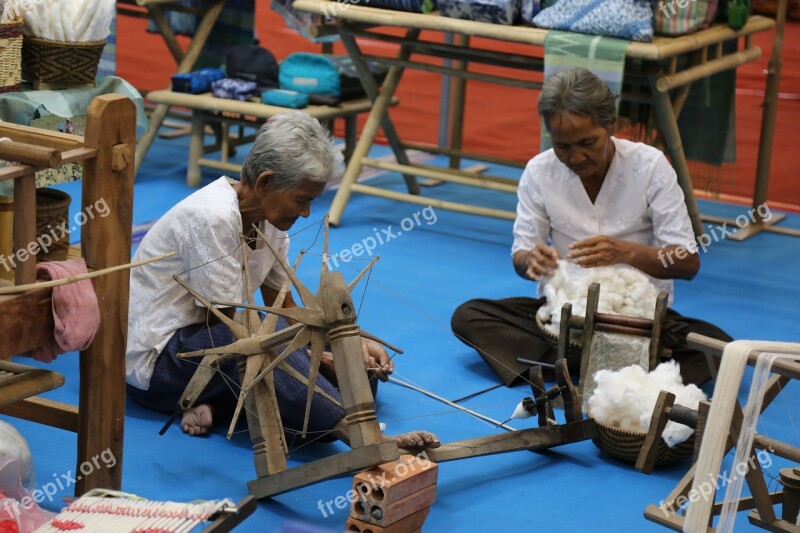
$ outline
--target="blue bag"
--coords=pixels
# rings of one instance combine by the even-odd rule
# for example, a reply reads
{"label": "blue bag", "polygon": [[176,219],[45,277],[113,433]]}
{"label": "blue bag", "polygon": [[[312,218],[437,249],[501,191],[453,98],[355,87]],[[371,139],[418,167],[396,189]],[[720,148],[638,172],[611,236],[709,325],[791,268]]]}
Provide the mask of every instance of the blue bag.
{"label": "blue bag", "polygon": [[[328,96],[335,100],[344,100],[363,97],[365,94],[356,70],[351,61],[348,57],[313,53],[297,52],[286,57],[280,65],[279,80],[281,89],[290,90],[308,94]],[[368,66],[378,84],[382,82],[386,75],[387,69],[372,62],[367,62]]]}
{"label": "blue bag", "polygon": [[261,102],[268,105],[298,109],[308,107],[309,99],[307,94],[289,90],[277,89],[270,89],[261,94]]}

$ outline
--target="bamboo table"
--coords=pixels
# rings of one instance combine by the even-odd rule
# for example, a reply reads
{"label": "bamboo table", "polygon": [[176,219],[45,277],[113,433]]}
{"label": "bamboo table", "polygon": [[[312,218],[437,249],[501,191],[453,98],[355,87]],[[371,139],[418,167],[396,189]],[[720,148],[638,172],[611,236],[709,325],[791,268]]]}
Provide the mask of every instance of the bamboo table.
{"label": "bamboo table", "polygon": [[[255,101],[242,101],[218,98],[208,93],[202,94],[192,94],[163,90],[148,92],[148,99],[160,106],[179,106],[189,108],[192,112],[191,133],[187,171],[187,185],[194,187],[200,186],[201,180],[201,166],[238,174],[242,166],[227,161],[229,138],[227,134],[227,124],[239,124],[247,126],[259,125],[275,115],[292,111],[288,108],[268,105]],[[349,160],[356,143],[356,122],[358,114],[370,112],[371,102],[367,99],[363,98],[358,100],[344,101],[337,105],[311,105],[300,110],[313,118],[322,121],[332,121],[338,118],[345,119],[345,161]],[[210,123],[221,123],[223,127],[220,150],[222,159],[215,160],[202,157],[204,150],[203,142],[205,126]],[[388,105],[394,105],[395,101]]]}
{"label": "bamboo table", "polygon": [[[506,162],[492,157],[464,152],[460,147],[460,132],[463,121],[463,96],[465,79],[474,79],[511,86],[540,89],[541,83],[492,74],[469,72],[468,63],[479,63],[526,71],[542,71],[544,66],[541,58],[526,54],[498,52],[470,45],[470,36],[543,47],[548,30],[526,26],[506,26],[442,17],[437,14],[408,13],[321,0],[295,0],[293,7],[299,10],[334,18],[335,25],[374,105],[331,208],[330,217],[331,224],[338,224],[353,192],[484,216],[513,219],[515,212],[481,206],[441,200],[421,196],[416,176],[495,190],[515,192],[518,181],[459,169],[458,160],[463,157],[492,162]],[[676,171],[696,234],[703,232],[693,193],[692,182],[677,126],[677,117],[686,99],[690,83],[758,59],[762,51],[751,43],[752,34],[769,30],[775,26],[774,20],[753,15],[743,29],[735,31],[724,25],[717,25],[693,34],[674,38],[656,37],[652,43],[631,42],[626,53],[626,82],[638,83],[639,91],[622,95],[623,99],[651,103],[654,107],[667,152]],[[454,76],[458,81],[453,129],[454,137],[449,147],[427,147],[428,151],[451,156],[451,168],[439,168],[409,163],[404,150],[421,146],[401,141],[386,111],[406,67]],[[407,193],[356,183],[357,177],[365,165],[403,173],[408,189]],[[398,164],[389,164],[367,158],[380,124],[397,158]],[[365,54],[355,38],[399,45],[399,51],[395,57],[381,57]],[[366,67],[366,59],[389,65],[390,70],[379,92]],[[419,38],[422,30],[451,33],[456,36],[454,45]],[[412,54],[456,61],[454,68],[410,59]],[[723,42],[744,36],[744,48],[731,53],[723,49]],[[391,36],[375,31],[386,26],[406,29],[405,37]]]}

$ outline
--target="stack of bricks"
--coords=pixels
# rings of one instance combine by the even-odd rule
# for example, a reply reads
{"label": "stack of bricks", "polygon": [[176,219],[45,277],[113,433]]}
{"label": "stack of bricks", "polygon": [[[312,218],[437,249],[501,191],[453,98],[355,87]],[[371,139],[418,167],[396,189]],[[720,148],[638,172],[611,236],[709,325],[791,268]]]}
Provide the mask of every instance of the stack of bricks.
{"label": "stack of bricks", "polygon": [[351,507],[351,513],[346,525],[346,532],[371,533],[411,533],[420,532],[432,504],[435,500],[438,466],[427,459],[423,453],[417,456],[403,455],[396,461],[382,464],[357,474],[353,480],[353,488],[357,496]]}

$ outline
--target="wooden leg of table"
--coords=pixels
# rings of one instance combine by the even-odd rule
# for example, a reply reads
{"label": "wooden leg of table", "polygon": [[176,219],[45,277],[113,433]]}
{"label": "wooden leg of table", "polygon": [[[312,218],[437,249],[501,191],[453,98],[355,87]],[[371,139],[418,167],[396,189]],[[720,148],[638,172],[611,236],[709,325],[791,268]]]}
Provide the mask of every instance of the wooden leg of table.
{"label": "wooden leg of table", "polygon": [[684,193],[685,201],[695,236],[701,236],[704,232],[697,208],[691,178],[675,116],[668,91],[660,91],[657,86],[657,81],[662,73],[657,66],[656,69],[650,73],[649,78],[653,103],[657,113],[659,126],[664,135],[667,151],[670,157],[672,165],[676,171],[679,185]]}
{"label": "wooden leg of table", "polygon": [[[393,96],[402,75],[403,69],[399,67],[391,67],[379,92],[363,58],[353,36],[345,32],[341,32],[342,41],[359,74],[360,78],[369,98],[373,101],[373,106],[362,131],[360,139],[355,147],[336,195],[332,203],[329,215],[329,223],[335,226],[339,224],[342,215],[351,194],[351,188],[355,183],[363,166],[362,160],[367,156],[376,135],[379,126],[383,125],[385,134],[388,129],[394,133],[394,143],[400,143],[387,113]],[[399,150],[395,151],[398,161],[403,160],[405,164],[409,163],[401,146],[398,146]],[[400,51],[400,55],[410,53],[404,46]],[[413,176],[411,178],[418,194],[419,189]],[[391,144],[393,138],[388,135]]]}
{"label": "wooden leg of table", "polygon": [[347,163],[351,160],[354,149],[355,149],[357,132],[357,115],[350,115],[345,117],[345,149],[343,154],[345,162]]}
{"label": "wooden leg of table", "polygon": [[[462,150],[466,87],[467,81],[465,77],[456,77],[453,91],[452,112],[452,123],[450,133],[450,144],[449,148],[456,150]],[[461,161],[461,157],[456,155],[451,155],[449,163],[450,168],[455,169],[460,169]],[[469,36],[458,34],[456,44],[465,48],[469,47]],[[467,61],[459,61],[455,67],[459,70],[466,71],[468,66]]]}
{"label": "wooden leg of table", "polygon": [[192,112],[191,125],[191,131],[188,160],[187,165],[187,185],[191,187],[198,187],[201,183],[201,170],[199,162],[203,155],[204,131],[204,122],[201,111],[195,110]]}
{"label": "wooden leg of table", "polygon": [[[116,489],[121,488],[125,400],[125,352],[128,320],[129,270],[123,270],[93,279],[102,318],[102,325],[89,348],[81,352],[78,433],[78,471],[76,495],[97,487]],[[97,270],[130,262],[131,247],[134,168],[131,164],[115,172],[106,170],[112,168],[112,147],[125,144],[131,150],[135,143],[135,110],[132,100],[115,95],[104,95],[95,98],[88,108],[85,139],[85,146],[97,149],[97,157],[85,161],[82,197],[84,212],[97,212],[96,203],[102,201],[107,205],[109,217],[89,217],[82,228],[83,256],[89,269]]]}
{"label": "wooden leg of table", "polygon": [[[193,38],[182,60],[177,67],[176,73],[186,73],[192,70],[212,29],[224,6],[226,0],[214,0],[199,22]],[[170,107],[166,104],[159,104],[151,114],[148,131],[141,137],[136,146],[135,155],[135,169],[139,169]]]}
{"label": "wooden leg of table", "polygon": [[176,64],[180,64],[186,55],[178,43],[174,33],[167,20],[160,6],[156,4],[147,4],[147,15],[156,25],[162,37],[170,52],[175,60]]}
{"label": "wooden leg of table", "polygon": [[[355,181],[361,169],[361,159],[367,155],[377,132],[378,124],[382,128],[399,164],[409,165],[407,156],[388,112],[391,101],[404,71],[403,67],[394,66],[390,68],[379,92],[376,84],[354,38],[351,34],[341,31],[342,41],[358,73],[363,86],[368,96],[374,103],[358,145],[355,150],[351,161],[331,210],[330,223],[337,225],[350,194],[350,187]],[[403,176],[410,194],[419,194],[419,186],[414,175],[403,174]],[[407,60],[412,52],[409,46],[402,46],[397,59]],[[419,30],[412,30],[407,31],[407,39],[414,40],[419,36]]]}

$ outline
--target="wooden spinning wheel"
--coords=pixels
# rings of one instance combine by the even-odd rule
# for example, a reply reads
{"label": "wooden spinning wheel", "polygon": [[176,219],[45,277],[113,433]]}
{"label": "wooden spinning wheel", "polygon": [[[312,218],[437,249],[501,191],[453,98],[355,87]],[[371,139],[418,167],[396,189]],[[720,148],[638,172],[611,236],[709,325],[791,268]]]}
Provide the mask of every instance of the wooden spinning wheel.
{"label": "wooden spinning wheel", "polygon": [[[401,351],[356,326],[356,312],[350,294],[376,261],[377,256],[350,284],[346,284],[341,274],[328,269],[328,222],[326,216],[323,257],[318,291],[315,295],[301,282],[260,231],[256,230],[261,241],[272,251],[288,278],[271,307],[260,307],[247,303],[211,302],[176,276],[177,281],[232,331],[237,340],[229,345],[184,354],[180,357],[203,357],[202,361],[179,401],[179,408],[185,411],[193,407],[200,394],[225,360],[238,357],[240,364],[241,389],[229,436],[243,407],[245,407],[250,435],[253,442],[255,467],[258,478],[248,483],[249,492],[257,498],[264,498],[323,480],[398,459],[400,454],[395,440],[383,440],[375,413],[374,402],[362,353],[361,337],[372,339],[396,351]],[[315,391],[342,407],[345,413],[345,426],[352,450],[289,469],[285,458],[288,453],[274,387],[272,371],[280,368],[309,387],[303,426],[303,436],[307,430],[312,398]],[[342,401],[338,402],[315,385],[326,344],[332,353]],[[307,345],[311,347],[310,373],[307,379],[285,361],[292,352]],[[244,323],[237,323],[217,309],[217,305],[244,307]],[[296,288],[304,307],[281,308],[291,283]],[[275,331],[278,315],[297,322],[281,331]],[[249,294],[253,294],[247,264],[244,259],[244,275]],[[258,309],[269,313],[262,322]],[[285,345],[280,353],[274,351]]]}

